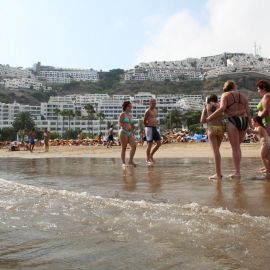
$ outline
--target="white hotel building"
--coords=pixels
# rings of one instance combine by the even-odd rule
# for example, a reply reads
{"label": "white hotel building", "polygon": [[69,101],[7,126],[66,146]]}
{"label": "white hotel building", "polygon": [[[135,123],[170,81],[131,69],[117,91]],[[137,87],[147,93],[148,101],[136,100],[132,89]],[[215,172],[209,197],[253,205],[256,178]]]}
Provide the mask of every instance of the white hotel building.
{"label": "white hotel building", "polygon": [[4,65],[0,64],[0,77],[6,78],[4,77],[13,78],[30,78],[32,76],[32,72],[28,69],[24,69],[20,67],[11,67],[8,65]]}
{"label": "white hotel building", "polygon": [[165,117],[167,113],[174,109],[183,111],[186,110],[201,110],[203,105],[202,96],[198,95],[170,95],[156,96],[148,92],[142,92],[132,96],[115,95],[111,97],[107,95],[103,95],[96,94],[92,95],[78,96],[72,95],[61,97],[51,97],[49,102],[41,103],[40,106],[36,106],[22,105],[17,103],[9,104],[0,103],[0,128],[12,126],[12,123],[19,112],[27,111],[31,113],[36,123],[36,128],[41,129],[48,128],[49,131],[58,133],[62,135],[68,128],[68,117],[64,117],[60,115],[56,115],[55,110],[58,109],[61,111],[66,110],[79,111],[82,117],[77,116],[70,118],[70,128],[76,130],[80,130],[84,133],[92,132],[91,121],[87,120],[87,113],[84,108],[85,105],[89,103],[93,104],[96,111],[101,112],[105,115],[105,119],[100,122],[97,120],[93,120],[93,132],[96,136],[100,131],[107,135],[108,124],[114,124],[116,129],[118,128],[118,117],[122,110],[122,105],[123,101],[128,99],[132,102],[133,106],[132,112],[133,118],[137,124],[142,121],[145,111],[148,107],[148,100],[152,98],[157,98],[157,103],[159,115],[159,120]]}

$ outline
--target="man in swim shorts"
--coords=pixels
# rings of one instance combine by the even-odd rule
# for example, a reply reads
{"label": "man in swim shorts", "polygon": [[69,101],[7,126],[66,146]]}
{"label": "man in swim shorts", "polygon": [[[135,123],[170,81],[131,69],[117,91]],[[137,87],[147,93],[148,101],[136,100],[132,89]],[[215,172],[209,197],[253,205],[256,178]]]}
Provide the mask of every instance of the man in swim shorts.
{"label": "man in swim shorts", "polygon": [[108,133],[108,137],[107,148],[112,147],[113,141],[114,143],[114,138],[113,133],[114,135],[113,126],[114,125],[111,125],[109,130]]}
{"label": "man in swim shorts", "polygon": [[[161,145],[161,138],[156,126],[157,126],[157,118],[158,114],[156,106],[156,100],[152,98],[149,102],[149,107],[146,111],[144,115],[145,134],[148,146],[147,144],[147,152],[146,150],[147,158],[147,164],[151,166],[154,162],[154,161],[153,157],[155,153],[159,148]],[[156,144],[154,148],[152,150],[153,142],[157,143]]]}
{"label": "man in swim shorts", "polygon": [[31,152],[33,152],[35,144],[36,132],[34,128],[33,127],[29,134],[30,151]]}

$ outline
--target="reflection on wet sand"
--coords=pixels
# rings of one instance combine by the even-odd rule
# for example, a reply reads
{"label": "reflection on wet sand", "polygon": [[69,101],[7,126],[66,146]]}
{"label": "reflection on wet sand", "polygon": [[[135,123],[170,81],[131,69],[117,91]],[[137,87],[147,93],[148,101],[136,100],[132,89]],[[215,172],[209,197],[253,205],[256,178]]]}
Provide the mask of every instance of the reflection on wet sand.
{"label": "reflection on wet sand", "polygon": [[133,167],[129,167],[131,168],[126,169],[128,168],[123,169],[123,181],[124,185],[123,190],[128,191],[134,191],[136,190],[137,178],[135,172],[135,168]]}
{"label": "reflection on wet sand", "polygon": [[224,207],[226,204],[226,202],[222,188],[222,180],[216,180],[218,181],[213,181],[213,182],[216,186],[216,192],[214,197],[213,200],[214,205],[218,207]]}
{"label": "reflection on wet sand", "polygon": [[[127,167],[122,170],[122,176],[124,185],[122,190],[134,192],[137,188],[137,184],[139,177],[138,169],[133,167]],[[150,165],[147,169],[147,174],[146,174],[149,185],[149,189],[150,193],[156,193],[160,191],[161,185],[161,173],[155,170],[157,169]],[[144,181],[143,177],[141,181]]]}
{"label": "reflection on wet sand", "polygon": [[242,181],[240,180],[235,180],[233,194],[233,207],[237,209],[244,209],[248,208],[248,201],[244,191],[244,187]]}
{"label": "reflection on wet sand", "polygon": [[161,185],[161,174],[155,170],[157,169],[152,166],[150,166],[146,169],[148,169],[148,174],[147,174],[150,187],[150,191],[151,193],[155,193],[159,191],[160,191]]}
{"label": "reflection on wet sand", "polygon": [[[114,197],[117,193],[119,198],[123,199],[140,200],[152,200],[154,195],[156,201],[167,201],[171,203],[187,203],[194,202],[213,207],[219,207],[243,213],[248,213],[252,215],[259,215],[270,216],[270,181],[264,178],[260,178],[256,170],[260,165],[260,161],[256,159],[243,159],[242,165],[243,169],[243,179],[239,181],[235,180],[230,180],[226,177],[220,181],[211,182],[207,179],[211,169],[205,159],[192,159],[158,160],[154,167],[147,167],[144,162],[140,163],[136,168],[129,167],[122,171],[120,160],[115,158],[109,159],[65,158],[49,159],[32,159],[27,160],[19,159],[2,159],[0,163],[0,178],[30,185],[66,190],[71,190],[77,192],[85,192],[89,194],[108,197]],[[225,159],[223,163],[224,173],[227,174],[231,169],[231,164],[230,159]]]}
{"label": "reflection on wet sand", "polygon": [[268,180],[269,181],[265,181],[263,184],[262,198],[261,202],[262,200],[262,205],[265,207],[269,207],[270,205],[270,181]]}

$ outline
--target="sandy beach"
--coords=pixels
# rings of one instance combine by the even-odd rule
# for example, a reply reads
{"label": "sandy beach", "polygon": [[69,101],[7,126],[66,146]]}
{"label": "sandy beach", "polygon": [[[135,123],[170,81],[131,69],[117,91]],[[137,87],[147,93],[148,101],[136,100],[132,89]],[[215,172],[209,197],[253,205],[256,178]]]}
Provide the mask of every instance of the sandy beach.
{"label": "sandy beach", "polygon": [[[32,158],[46,158],[69,157],[83,157],[106,158],[119,158],[120,156],[121,147],[115,146],[109,149],[103,146],[51,146],[49,152],[45,153],[41,147],[36,147],[33,153],[31,153],[28,151],[16,151],[12,152],[5,149],[0,149],[0,157]],[[212,152],[209,143],[180,143],[178,144],[169,144],[163,145],[157,153],[155,158],[183,158],[212,157]],[[259,157],[260,143],[254,144],[242,144],[242,153],[243,157]],[[224,142],[221,147],[221,151],[222,157],[231,157],[231,148],[229,142]],[[145,158],[146,146],[138,146],[136,153],[135,158]]]}

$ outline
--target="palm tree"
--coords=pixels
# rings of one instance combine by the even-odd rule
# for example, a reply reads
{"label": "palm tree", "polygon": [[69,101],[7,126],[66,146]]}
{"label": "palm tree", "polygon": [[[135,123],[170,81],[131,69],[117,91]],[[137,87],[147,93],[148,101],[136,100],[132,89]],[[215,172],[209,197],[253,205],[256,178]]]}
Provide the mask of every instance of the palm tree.
{"label": "palm tree", "polygon": [[81,111],[77,109],[76,111],[75,109],[75,115],[76,119],[80,119],[81,117]]}
{"label": "palm tree", "polygon": [[105,114],[101,112],[97,113],[97,116],[99,120],[99,133],[101,133],[101,121],[105,119]]}
{"label": "palm tree", "polygon": [[62,116],[62,131],[64,134],[64,125],[65,117],[68,116],[67,110],[62,110],[64,111],[60,111],[60,115]]}
{"label": "palm tree", "polygon": [[89,129],[89,120],[91,120],[91,124],[92,136],[93,138],[93,119],[94,121],[96,111],[95,110],[93,105],[91,104],[86,104],[84,107],[85,111],[86,110],[88,116],[87,120],[88,118],[88,131]]}
{"label": "palm tree", "polygon": [[68,125],[70,131],[70,121],[72,116],[72,119],[75,115],[73,110],[70,109],[66,111],[66,115],[68,116]]}
{"label": "palm tree", "polygon": [[61,112],[61,110],[57,108],[54,109],[54,113],[57,117],[57,119],[56,126],[57,124],[56,131],[58,134],[58,117]]}

